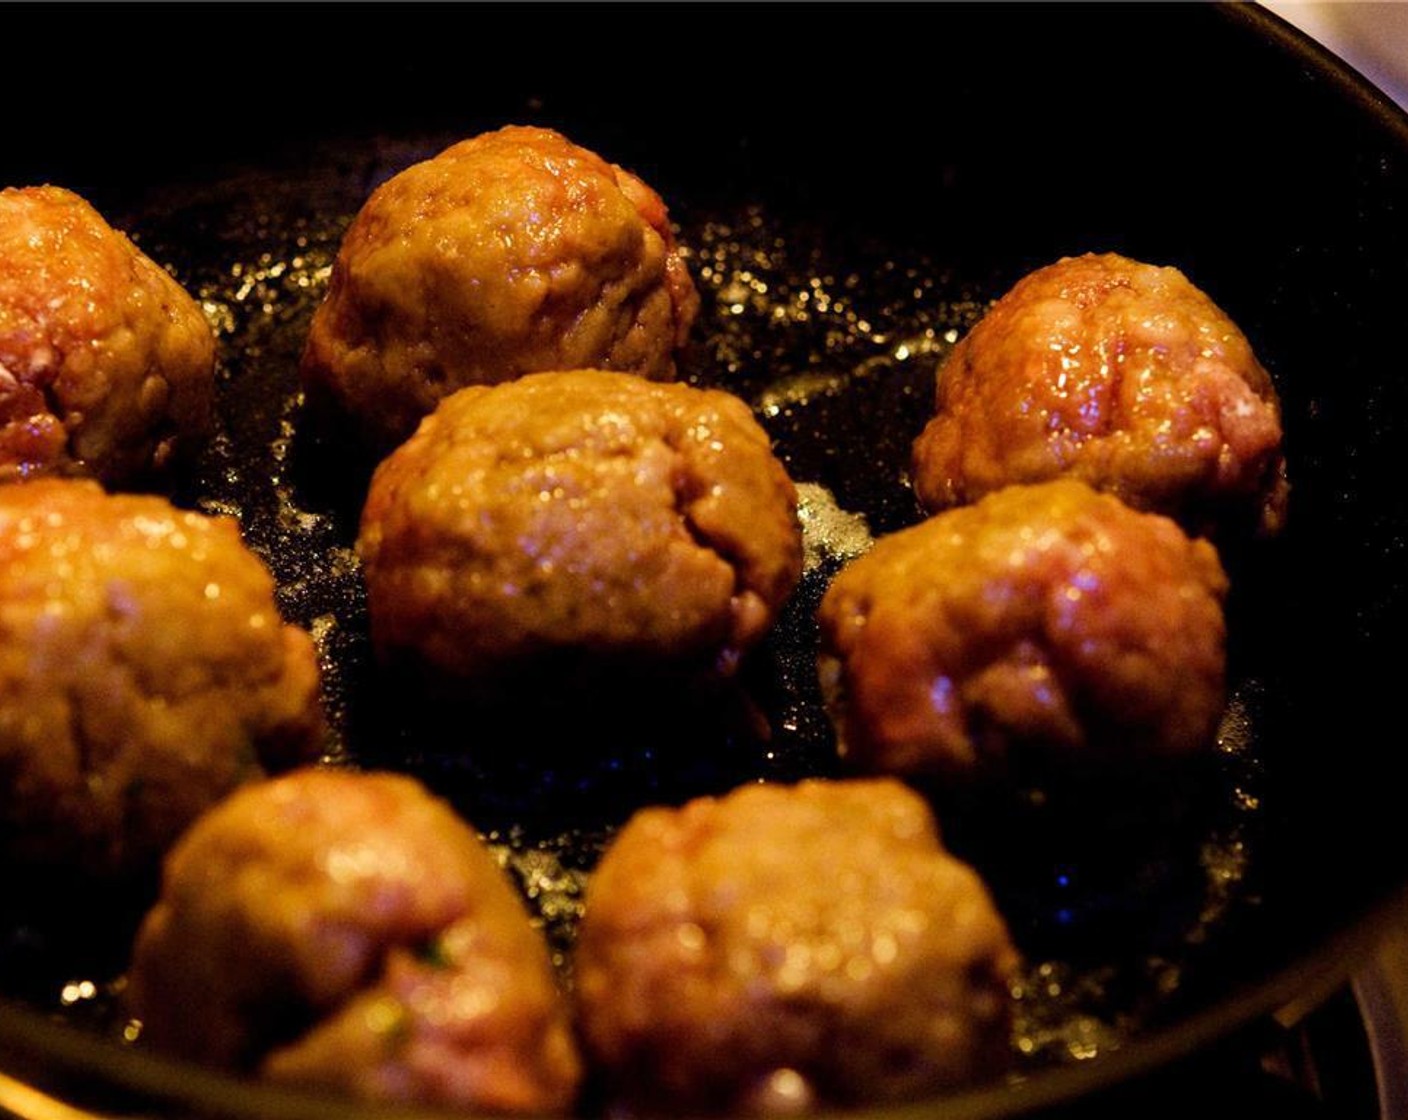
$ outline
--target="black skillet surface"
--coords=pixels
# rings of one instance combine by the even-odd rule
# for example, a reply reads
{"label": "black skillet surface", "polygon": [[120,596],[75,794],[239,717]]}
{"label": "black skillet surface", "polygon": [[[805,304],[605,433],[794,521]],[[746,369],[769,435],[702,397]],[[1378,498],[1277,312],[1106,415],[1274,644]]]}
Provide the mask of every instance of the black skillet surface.
{"label": "black skillet surface", "polygon": [[[340,757],[419,772],[495,841],[565,955],[585,875],[609,831],[637,805],[720,791],[745,780],[838,773],[812,675],[812,606],[856,537],[856,512],[877,535],[918,518],[903,477],[910,442],[926,418],[934,364],[991,300],[1029,269],[1065,254],[1105,249],[1180,267],[1242,324],[1283,395],[1293,495],[1284,539],[1230,555],[1233,700],[1214,763],[1177,784],[1082,790],[1054,811],[1021,792],[941,804],[948,841],[987,875],[1031,963],[1020,995],[1016,1083],[898,1110],[950,1115],[1009,1112],[1080,1095],[1186,1051],[1343,973],[1408,874],[1394,761],[1408,528],[1398,459],[1406,441],[1400,310],[1408,304],[1408,122],[1270,17],[1248,7],[780,7],[762,27],[748,7],[311,8],[319,33],[294,32],[286,8],[31,8],[45,44],[83,24],[86,42],[21,62],[31,92],[62,86],[79,111],[62,117],[41,96],[15,117],[0,180],[62,183],[85,194],[200,296],[221,331],[223,432],[175,496],[206,510],[234,512],[280,579],[281,606],[320,638]],[[705,302],[685,374],[748,398],[807,494],[814,562],[778,633],[728,693],[615,698],[611,709],[537,719],[413,704],[369,667],[352,537],[368,464],[298,407],[293,367],[341,229],[376,182],[458,138],[508,122],[546,123],[643,175],[669,201]],[[132,914],[93,894],[8,908],[0,959],[0,1065],[72,1091],[95,1083],[207,1113],[349,1115],[343,1103],[268,1092],[162,1062],[126,1044],[112,997]],[[626,26],[647,28],[649,54],[620,38]],[[178,55],[152,47],[155,28],[186,45]],[[791,30],[802,24],[822,41],[802,49]]]}

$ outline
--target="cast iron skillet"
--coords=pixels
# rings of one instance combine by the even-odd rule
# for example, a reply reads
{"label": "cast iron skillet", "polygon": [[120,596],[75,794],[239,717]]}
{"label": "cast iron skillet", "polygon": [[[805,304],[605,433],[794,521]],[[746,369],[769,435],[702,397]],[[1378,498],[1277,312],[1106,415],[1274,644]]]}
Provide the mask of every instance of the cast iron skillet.
{"label": "cast iron skillet", "polygon": [[[341,226],[377,181],[458,138],[508,122],[545,123],[638,172],[670,202],[704,294],[705,313],[685,370],[693,380],[730,386],[756,405],[791,470],[883,533],[918,517],[902,478],[909,442],[926,417],[933,364],[990,300],[1030,269],[1066,254],[1105,249],[1180,267],[1242,325],[1282,392],[1293,493],[1287,534],[1231,555],[1233,704],[1218,757],[1195,791],[1111,790],[1053,822],[1017,795],[945,817],[948,840],[987,874],[1035,970],[1022,1013],[1034,1054],[1017,1081],[876,1114],[994,1116],[1077,1099],[1179,1057],[1292,998],[1316,998],[1341,978],[1400,904],[1408,867],[1395,769],[1408,521],[1398,459],[1407,442],[1399,323],[1408,299],[1408,120],[1357,79],[1265,12],[1243,6],[943,7],[909,7],[740,7],[314,8],[295,23],[283,7],[33,9],[0,161],[0,181],[61,183],[82,192],[208,301],[222,333],[222,434],[175,496],[204,508],[234,510],[279,577],[284,610],[321,631],[340,754],[417,771],[502,844],[513,867],[551,856],[567,902],[609,830],[637,805],[718,791],[741,781],[837,772],[812,679],[810,610],[840,557],[824,554],[735,697],[679,698],[692,715],[642,704],[618,715],[619,738],[604,754],[589,743],[540,742],[503,763],[493,720],[472,728],[406,708],[368,668],[357,572],[344,563],[367,463],[298,410],[290,380],[308,314]],[[116,976],[132,915],[109,899],[91,895],[4,908],[0,1065],[23,1077],[116,1107],[244,1116],[361,1116],[347,1103],[257,1087],[167,1062],[113,1040],[114,1023],[44,1001],[63,977]],[[10,867],[6,898],[37,893]]]}

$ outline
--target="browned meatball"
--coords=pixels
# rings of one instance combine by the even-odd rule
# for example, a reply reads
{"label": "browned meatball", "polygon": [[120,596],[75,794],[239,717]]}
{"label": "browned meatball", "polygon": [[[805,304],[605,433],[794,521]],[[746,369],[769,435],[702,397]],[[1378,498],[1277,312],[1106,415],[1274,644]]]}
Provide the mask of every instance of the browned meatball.
{"label": "browned meatball", "polygon": [[659,197],[638,178],[548,129],[509,127],[464,141],[394,177],[374,192],[347,232],[335,263],[327,301],[316,311],[302,366],[307,382],[330,393],[381,443],[404,439],[443,396],[468,385],[498,383],[528,372],[591,367],[633,371],[653,379],[673,379],[675,350],[684,343],[699,302]]}
{"label": "browned meatball", "polygon": [[1220,525],[1276,531],[1284,518],[1287,494],[1279,405],[1272,382],[1236,325],[1176,269],[1140,263],[1111,254],[1062,259],[1027,276],[1005,295],[955,348],[938,373],[937,412],[914,444],[914,486],[922,503],[930,512],[969,502],[1009,484],[1073,477],[1115,494],[1137,508],[1169,514],[1199,534]]}
{"label": "browned meatball", "polygon": [[714,666],[725,670],[768,629],[801,575],[801,543],[795,489],[746,405],[730,394],[603,371],[539,373],[493,387],[470,387],[444,400],[413,437],[377,468],[363,514],[360,534],[374,643],[386,658],[408,658],[459,680],[526,667],[547,656],[570,654],[655,664]]}
{"label": "browned meatball", "polygon": [[679,809],[651,808],[638,813],[617,836],[590,881],[575,957],[576,988],[584,1047],[605,1073],[611,1092],[626,1103],[675,1111],[782,1111],[908,1098],[996,1076],[1009,1058],[1010,984],[1019,962],[1004,923],[975,871],[942,849],[928,805],[896,781],[881,779],[742,787],[724,799],[698,799]]}
{"label": "browned meatball", "polygon": [[365,1098],[503,1111],[561,1111],[573,1102],[580,1070],[565,1000],[560,996],[544,939],[532,926],[516,890],[473,831],[445,804],[409,777],[312,768],[241,789],[200,819],[169,855],[160,899],[140,929],[129,978],[129,1006],[143,1024],[143,1039],[169,1053],[279,1081],[317,1086]]}
{"label": "browned meatball", "polygon": [[270,573],[243,544],[235,521],[180,511],[160,497],[106,494],[92,481],[41,479],[0,488],[0,838],[7,853],[22,860],[76,866],[99,874],[153,870],[158,857],[199,812],[266,765],[286,765],[320,750],[323,729],[316,655],[306,632],[280,622]]}
{"label": "browned meatball", "polygon": [[209,429],[214,388],[214,339],[199,307],[180,286],[76,194],[54,186],[0,190],[0,482],[45,473],[84,474],[114,486],[140,480],[198,444]]}
{"label": "browned meatball", "polygon": [[823,680],[839,711],[843,752],[866,770],[961,777],[1001,768],[1013,751],[1037,752],[1076,770],[1109,761],[1185,755],[1209,747],[1224,701],[1225,576],[1214,548],[1160,515],[1141,513],[1072,479],[1027,487],[1013,486],[889,536],[838,574],[820,605]]}

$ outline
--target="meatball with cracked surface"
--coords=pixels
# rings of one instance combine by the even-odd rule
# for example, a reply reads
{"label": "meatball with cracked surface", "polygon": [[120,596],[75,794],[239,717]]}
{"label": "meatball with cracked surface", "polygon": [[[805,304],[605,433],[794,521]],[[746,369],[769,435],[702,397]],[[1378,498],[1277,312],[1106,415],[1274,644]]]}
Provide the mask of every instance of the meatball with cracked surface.
{"label": "meatball with cracked surface", "polygon": [[1018,752],[1076,772],[1200,753],[1212,744],[1225,695],[1225,575],[1213,545],[1190,537],[1163,515],[1142,513],[1073,479],[1027,487],[1013,486],[885,537],[836,576],[819,606],[822,676],[838,725],[844,755],[866,770],[957,779],[1001,772]]}
{"label": "meatball with cracked surface", "polygon": [[938,374],[936,412],[914,444],[913,482],[920,501],[931,512],[970,502],[1000,487],[1074,476],[1141,509],[1171,515],[1197,534],[1228,529],[1275,532],[1284,520],[1288,492],[1279,404],[1273,384],[1237,326],[1177,269],[1146,264],[1113,254],[1086,254],[1037,269],[1001,298],[948,356]]}
{"label": "meatball with cracked surface", "polygon": [[338,400],[374,442],[387,446],[405,438],[442,397],[467,385],[499,383],[529,372],[594,367],[631,371],[652,379],[673,379],[676,351],[685,341],[699,301],[659,196],[635,176],[548,129],[511,126],[463,141],[391,178],[373,193],[347,232],[335,261],[328,297],[315,313],[302,364],[306,383]]}
{"label": "meatball with cracked surface", "polygon": [[57,186],[0,190],[0,482],[49,473],[87,475],[116,486],[144,481],[190,450],[210,429],[214,382],[215,339],[198,305],[174,280],[78,195]]}
{"label": "meatball with cracked surface", "polygon": [[746,404],[730,394],[602,370],[538,373],[494,387],[470,387],[446,399],[410,439],[377,468],[364,509],[358,544],[364,563],[373,641],[384,658],[428,667],[454,681],[511,676],[545,664],[577,661],[730,671],[739,657],[767,631],[801,575],[801,538],[794,487]]}
{"label": "meatball with cracked surface", "polygon": [[242,542],[236,522],[179,510],[155,495],[108,495],[92,480],[37,479],[0,488],[0,848],[17,861],[117,876],[153,872],[161,854],[200,812],[245,780],[316,754],[322,745],[323,728],[317,659],[308,634],[280,621],[269,571]]}
{"label": "meatball with cracked surface", "polygon": [[161,895],[139,930],[129,977],[128,1006],[143,1023],[143,1039],[166,1052],[278,1082],[317,1087],[365,1099],[516,1112],[562,1111],[572,1105],[581,1065],[544,938],[535,930],[513,885],[471,828],[446,804],[408,776],[309,767],[235,792],[196,823],[167,858]]}
{"label": "meatball with cracked surface", "polygon": [[608,1092],[628,1106],[682,1112],[780,1112],[907,1099],[999,1075],[1010,1061],[1010,986],[1020,959],[979,875],[942,847],[931,812],[923,800],[892,778],[742,787],[722,799],[700,798],[679,809],[649,808],[638,812],[615,838],[589,882],[573,963],[583,1048],[605,1073]]}

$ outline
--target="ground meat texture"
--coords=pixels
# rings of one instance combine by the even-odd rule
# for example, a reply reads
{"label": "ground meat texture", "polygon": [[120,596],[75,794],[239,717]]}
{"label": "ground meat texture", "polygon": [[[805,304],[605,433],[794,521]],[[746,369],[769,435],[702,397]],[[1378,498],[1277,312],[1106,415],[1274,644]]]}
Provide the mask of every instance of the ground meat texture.
{"label": "ground meat texture", "polygon": [[511,1112],[565,1111],[574,1100],[581,1065],[543,936],[532,927],[518,893],[478,837],[452,809],[408,776],[309,767],[241,790],[201,818],[170,854],[159,899],[139,931],[129,978],[129,1005],[149,1044],[175,1055],[285,1083],[312,1086],[368,1099]]}
{"label": "ground meat texture", "polygon": [[411,661],[458,680],[526,669],[566,654],[651,665],[701,666],[725,671],[768,630],[801,575],[801,544],[795,489],[746,405],[730,394],[603,371],[537,373],[500,386],[468,388],[446,399],[411,439],[378,467],[364,508],[358,545],[364,561],[373,641],[384,658]]}
{"label": "ground meat texture", "polygon": [[1210,748],[1224,701],[1225,671],[1223,600],[1228,585],[1216,552],[1205,540],[1190,540],[1170,518],[1139,512],[1078,482],[1065,480],[1007,489],[884,538],[836,576],[819,607],[823,684],[838,716],[843,754],[868,770],[961,779],[1003,770],[1014,753],[1074,772],[1189,755]]}
{"label": "ground meat texture", "polygon": [[0,190],[0,482],[47,473],[87,475],[114,486],[145,481],[199,444],[210,428],[214,381],[215,341],[198,305],[177,283],[77,195],[54,186]]}
{"label": "ground meat texture", "polygon": [[461,142],[392,178],[373,193],[346,234],[333,269],[329,296],[315,314],[301,369],[310,387],[335,397],[374,442],[388,445],[405,438],[442,397],[467,385],[497,383],[533,371],[593,367],[632,371],[652,379],[673,379],[675,350],[684,343],[699,302],[660,198],[638,178],[548,129],[509,127]]}
{"label": "ground meat texture", "polygon": [[1269,376],[1256,359],[1246,338],[1217,306],[1175,269],[1144,264],[1111,254],[1090,255],[1058,261],[1029,275],[998,301],[949,356],[938,373],[937,412],[914,444],[914,489],[931,513],[974,500],[1006,485],[1074,476],[1138,508],[1171,515],[1199,535],[1229,529],[1274,532],[1283,521],[1288,493],[1278,399]]}
{"label": "ground meat texture", "polygon": [[1000,917],[976,872],[942,848],[927,804],[895,780],[878,779],[744,787],[721,799],[698,799],[680,809],[650,808],[635,814],[608,849],[589,884],[574,962],[583,1047],[602,1070],[610,1096],[630,1108],[678,1112],[775,1112],[912,1098],[997,1076],[1010,1055],[1010,983],[1019,960]]}
{"label": "ground meat texture", "polygon": [[197,814],[243,781],[314,754],[321,748],[323,727],[316,655],[308,634],[279,620],[271,575],[243,544],[235,521],[181,511],[153,495],[109,495],[89,480],[41,479],[0,487],[0,845],[13,859],[115,875],[155,870],[158,857]]}

